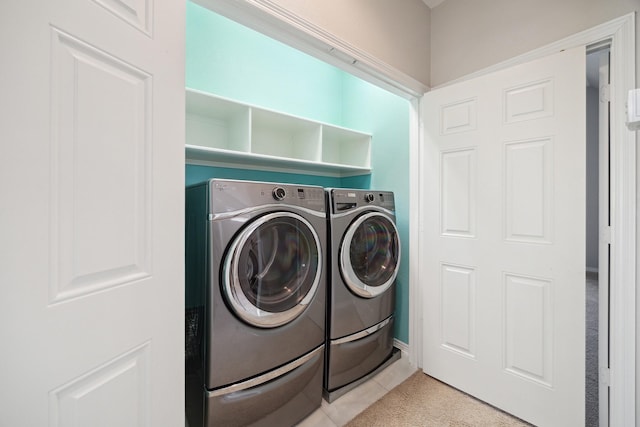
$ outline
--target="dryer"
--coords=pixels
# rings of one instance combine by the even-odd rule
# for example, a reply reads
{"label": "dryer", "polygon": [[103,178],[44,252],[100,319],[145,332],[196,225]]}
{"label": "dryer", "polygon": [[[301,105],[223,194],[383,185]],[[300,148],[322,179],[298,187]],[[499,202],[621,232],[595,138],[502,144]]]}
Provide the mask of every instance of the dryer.
{"label": "dryer", "polygon": [[325,397],[370,374],[382,365],[391,357],[393,350],[393,331],[395,299],[395,281],[400,263],[400,244],[399,235],[395,222],[395,202],[393,192],[349,189],[326,189],[328,211],[330,259],[329,301],[327,315],[327,335],[324,385]]}
{"label": "dryer", "polygon": [[189,426],[286,426],[295,424],[319,407],[321,402],[325,331],[325,270],[326,220],[324,191],[321,187],[213,179],[186,189],[186,307],[191,334],[187,333],[187,370],[186,404]]}

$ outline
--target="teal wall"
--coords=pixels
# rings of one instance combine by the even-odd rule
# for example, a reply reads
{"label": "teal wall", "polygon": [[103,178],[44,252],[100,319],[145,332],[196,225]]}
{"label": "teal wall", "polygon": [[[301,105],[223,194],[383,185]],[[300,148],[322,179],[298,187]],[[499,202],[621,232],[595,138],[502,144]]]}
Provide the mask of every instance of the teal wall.
{"label": "teal wall", "polygon": [[340,124],[342,113],[340,99],[344,72],[305,54],[189,2],[187,6],[186,47],[186,86],[258,106],[332,124]]}
{"label": "teal wall", "polygon": [[397,281],[397,292],[395,337],[408,344],[408,300],[409,278],[408,270],[409,208],[409,102],[323,62],[262,35],[192,3],[187,3],[186,50],[186,86],[242,102],[372,134],[372,175],[345,177],[331,177],[245,169],[186,165],[186,185],[215,177],[224,178],[318,185],[325,187],[369,188],[394,191],[396,199],[397,223],[400,233],[403,257]]}
{"label": "teal wall", "polygon": [[409,282],[409,186],[409,102],[353,76],[346,74],[343,95],[343,127],[360,129],[373,135],[371,164],[372,170],[370,188],[393,191],[396,203],[396,224],[399,230],[401,241],[401,264],[397,279],[397,291],[395,337],[408,344]]}

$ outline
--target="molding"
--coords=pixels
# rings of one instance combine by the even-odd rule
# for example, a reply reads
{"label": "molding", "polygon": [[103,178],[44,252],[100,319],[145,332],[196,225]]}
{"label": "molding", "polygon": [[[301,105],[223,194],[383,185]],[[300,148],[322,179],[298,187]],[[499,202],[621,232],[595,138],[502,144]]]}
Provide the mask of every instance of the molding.
{"label": "molding", "polygon": [[429,9],[432,9],[436,7],[441,4],[444,0],[423,0],[423,3],[429,7]]}
{"label": "molding", "polygon": [[[405,358],[410,357],[411,349],[411,347],[407,344],[399,340],[394,338],[394,341],[393,346],[397,348],[401,351],[402,357],[403,358]],[[410,359],[409,362],[414,366],[415,366],[411,361]]]}
{"label": "molding", "polygon": [[409,234],[409,341],[412,345],[408,353],[409,361],[412,366],[422,368],[422,350],[423,335],[422,305],[423,307],[420,275],[420,259],[421,233],[417,232],[420,228],[421,223],[420,216],[424,210],[422,192],[420,186],[422,182],[421,161],[421,151],[423,134],[420,105],[420,99],[413,99],[410,105],[410,153],[409,176],[410,181],[409,220],[409,229],[412,230]]}
{"label": "molding", "polygon": [[625,103],[628,91],[635,86],[635,14],[629,14],[624,19],[620,19],[617,28],[612,28],[611,41],[611,168],[611,198],[613,207],[612,226],[612,242],[610,320],[610,372],[611,376],[610,397],[610,425],[636,425],[635,407],[636,399],[636,300],[637,270],[636,246],[637,242],[636,229],[636,181],[637,177],[636,148],[636,133],[629,130],[625,124]]}
{"label": "molding", "polygon": [[313,56],[407,99],[419,98],[430,88],[419,81],[351,44],[333,35],[317,25],[295,14],[279,5],[272,0],[194,0],[194,2],[286,44]]}

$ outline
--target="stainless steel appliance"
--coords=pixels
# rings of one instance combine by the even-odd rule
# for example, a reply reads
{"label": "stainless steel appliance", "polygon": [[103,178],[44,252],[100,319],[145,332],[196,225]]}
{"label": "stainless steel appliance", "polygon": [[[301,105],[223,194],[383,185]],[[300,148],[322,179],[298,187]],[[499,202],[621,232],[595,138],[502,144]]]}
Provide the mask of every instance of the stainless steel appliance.
{"label": "stainless steel appliance", "polygon": [[386,191],[357,190],[349,189],[326,189],[329,225],[330,271],[328,306],[326,356],[324,382],[325,398],[330,401],[341,394],[336,391],[345,388],[375,371],[393,356],[393,331],[395,296],[395,281],[400,263],[400,243],[395,221],[395,208],[394,193]]}
{"label": "stainless steel appliance", "polygon": [[295,424],[319,407],[321,402],[325,331],[325,262],[326,220],[324,192],[321,187],[214,179],[186,189],[186,377],[186,408],[190,427],[222,425],[229,426],[286,426]]}

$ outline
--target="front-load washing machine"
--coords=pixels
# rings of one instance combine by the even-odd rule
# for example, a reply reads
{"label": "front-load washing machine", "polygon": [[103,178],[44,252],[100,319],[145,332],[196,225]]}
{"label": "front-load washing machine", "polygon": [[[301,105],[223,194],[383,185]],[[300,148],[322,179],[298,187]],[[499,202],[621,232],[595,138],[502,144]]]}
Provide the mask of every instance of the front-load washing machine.
{"label": "front-load washing machine", "polygon": [[324,384],[325,397],[335,395],[338,389],[345,388],[376,370],[390,358],[393,352],[393,329],[395,298],[395,281],[400,263],[400,244],[398,231],[395,224],[395,204],[393,192],[349,189],[326,189],[328,211],[330,259],[330,277],[328,289],[327,336]]}
{"label": "front-load washing machine", "polygon": [[325,259],[326,223],[324,192],[322,187],[213,179],[204,183],[188,187],[186,191],[186,341],[186,407],[189,426],[286,426],[295,424],[319,407],[321,402],[325,331]]}

